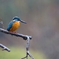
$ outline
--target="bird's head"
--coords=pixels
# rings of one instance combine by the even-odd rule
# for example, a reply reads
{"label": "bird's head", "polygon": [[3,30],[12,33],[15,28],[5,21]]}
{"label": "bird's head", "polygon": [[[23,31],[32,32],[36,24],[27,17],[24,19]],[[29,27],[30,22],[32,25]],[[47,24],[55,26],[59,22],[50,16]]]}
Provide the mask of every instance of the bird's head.
{"label": "bird's head", "polygon": [[17,16],[16,16],[12,18],[14,19],[12,20],[17,20],[21,22],[26,24],[26,22],[22,20]]}

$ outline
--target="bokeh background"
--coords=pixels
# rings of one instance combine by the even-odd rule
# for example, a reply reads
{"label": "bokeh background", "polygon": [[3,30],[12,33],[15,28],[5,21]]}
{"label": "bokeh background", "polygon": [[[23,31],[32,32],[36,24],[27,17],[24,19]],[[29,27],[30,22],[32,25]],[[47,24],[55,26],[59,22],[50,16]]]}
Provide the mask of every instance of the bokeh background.
{"label": "bokeh background", "polygon": [[[18,16],[23,20],[27,22],[27,24],[22,24],[21,22],[21,27],[16,31],[19,33],[32,36],[33,37],[31,41],[30,42],[30,51],[34,57],[36,59],[59,59],[59,0],[0,0],[0,18],[2,19],[3,23],[3,25],[0,25],[2,27],[5,29],[7,29],[8,24],[12,19],[14,16]],[[11,52],[9,53],[4,51],[4,53],[1,49],[0,47],[0,59],[18,59],[23,57],[24,56],[25,56],[26,51],[25,49],[26,45],[26,41],[19,37],[17,37],[5,34],[0,32],[0,43],[1,43],[5,45],[11,49]]]}

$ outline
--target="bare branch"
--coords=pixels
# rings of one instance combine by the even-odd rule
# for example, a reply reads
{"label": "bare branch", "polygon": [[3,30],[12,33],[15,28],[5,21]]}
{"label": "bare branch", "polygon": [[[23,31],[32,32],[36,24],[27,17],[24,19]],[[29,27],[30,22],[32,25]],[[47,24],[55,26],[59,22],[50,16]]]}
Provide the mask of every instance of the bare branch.
{"label": "bare branch", "polygon": [[6,50],[6,51],[10,52],[10,49],[5,46],[1,44],[0,43],[0,47],[3,48],[2,51]]}
{"label": "bare branch", "polygon": [[[10,32],[4,29],[0,28],[0,31],[4,33],[12,35],[23,38],[25,40],[27,40],[27,36],[29,35],[25,35],[17,33]],[[33,39],[31,38],[33,37],[29,36],[30,39]]]}
{"label": "bare branch", "polygon": [[[17,33],[13,33],[12,31],[12,33],[4,29],[0,28],[0,31],[4,33],[12,35],[23,38],[25,40],[27,40],[26,51],[26,56],[20,59],[23,59],[27,58],[28,59],[28,56],[33,59],[35,58],[30,54],[29,50],[30,42],[30,41],[32,38],[32,36],[25,35]],[[1,45],[2,48],[5,48],[3,49],[9,51],[9,49],[3,45]]]}
{"label": "bare branch", "polygon": [[30,58],[33,59],[35,58],[30,54],[29,49],[30,44],[30,40],[29,36],[27,36],[27,40],[26,51],[26,56],[20,59],[24,59],[27,58],[28,59],[28,54]]}

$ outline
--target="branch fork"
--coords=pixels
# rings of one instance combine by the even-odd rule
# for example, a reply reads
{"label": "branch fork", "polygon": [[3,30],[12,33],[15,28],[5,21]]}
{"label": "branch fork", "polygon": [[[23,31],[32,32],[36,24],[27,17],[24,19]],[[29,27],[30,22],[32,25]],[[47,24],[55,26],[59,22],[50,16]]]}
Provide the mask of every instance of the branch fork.
{"label": "branch fork", "polygon": [[29,50],[30,42],[30,38],[31,37],[27,36],[27,40],[26,51],[26,56],[20,59],[24,59],[27,58],[28,59],[28,55],[31,59],[35,59],[34,58],[30,53]]}
{"label": "branch fork", "polygon": [[[26,56],[20,59],[24,59],[27,58],[28,59],[28,55],[31,59],[35,59],[34,58],[30,53],[29,51],[30,41],[32,38],[32,36],[25,35],[17,33],[12,33],[4,29],[0,28],[0,32],[1,32],[12,35],[14,36],[24,38],[22,39],[27,40],[26,49]],[[5,50],[9,52],[10,52],[10,49],[5,46],[2,44],[0,44],[0,47],[4,49],[2,50]]]}

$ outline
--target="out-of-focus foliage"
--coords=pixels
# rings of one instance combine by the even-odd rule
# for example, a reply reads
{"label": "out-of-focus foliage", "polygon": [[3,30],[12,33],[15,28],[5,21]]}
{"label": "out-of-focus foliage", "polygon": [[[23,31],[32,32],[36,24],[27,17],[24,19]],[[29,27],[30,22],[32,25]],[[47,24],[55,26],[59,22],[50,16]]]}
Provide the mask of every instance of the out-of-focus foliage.
{"label": "out-of-focus foliage", "polygon": [[[20,59],[24,57],[25,57],[26,54],[24,48],[19,49],[21,48],[12,48],[10,49],[13,51],[9,52],[4,51],[4,52],[0,50],[0,58],[3,59]],[[36,51],[31,51],[33,55],[35,58],[36,59],[46,59],[46,58],[40,51],[40,53]],[[29,59],[31,59],[30,56]]]}

